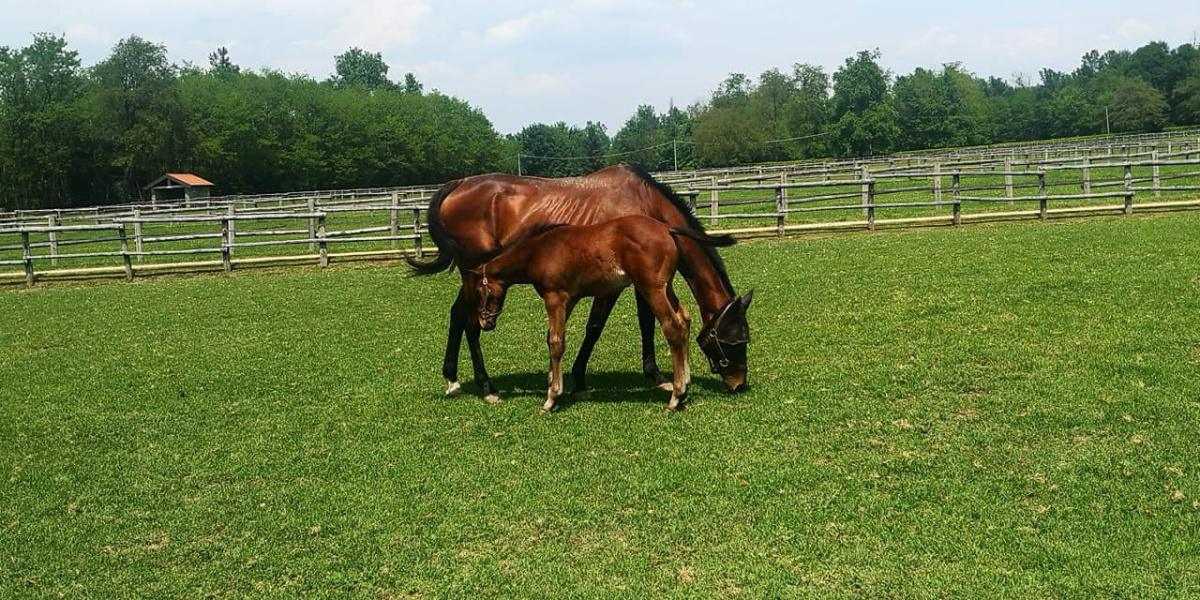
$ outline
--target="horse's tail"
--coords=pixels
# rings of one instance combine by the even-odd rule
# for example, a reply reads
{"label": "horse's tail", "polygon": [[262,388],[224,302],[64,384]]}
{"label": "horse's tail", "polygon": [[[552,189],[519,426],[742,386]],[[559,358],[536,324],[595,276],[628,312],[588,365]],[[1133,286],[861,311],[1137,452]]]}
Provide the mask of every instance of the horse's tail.
{"label": "horse's tail", "polygon": [[714,236],[695,229],[680,227],[675,227],[670,229],[671,235],[681,235],[689,238],[708,246],[724,247],[734,245],[737,240],[731,235],[720,235]]}
{"label": "horse's tail", "polygon": [[420,261],[411,256],[405,256],[413,275],[431,275],[453,269],[461,253],[461,249],[453,237],[448,234],[440,214],[441,207],[443,200],[459,186],[461,179],[444,184],[431,199],[427,211],[427,231],[438,249],[437,257],[429,261]]}

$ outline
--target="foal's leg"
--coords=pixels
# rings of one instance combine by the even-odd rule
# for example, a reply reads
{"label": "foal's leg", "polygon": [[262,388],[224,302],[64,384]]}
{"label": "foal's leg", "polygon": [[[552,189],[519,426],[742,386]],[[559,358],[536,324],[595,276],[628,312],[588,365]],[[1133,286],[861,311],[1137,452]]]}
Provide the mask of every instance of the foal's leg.
{"label": "foal's leg", "polygon": [[448,385],[445,395],[449,397],[456,396],[461,393],[461,385],[458,380],[458,369],[459,355],[464,329],[465,310],[463,299],[463,291],[460,287],[459,293],[450,310],[448,337],[445,350],[442,373]]}
{"label": "foal's leg", "polygon": [[[690,331],[691,319],[686,309],[680,302],[671,285],[668,283],[667,290],[668,299],[675,310],[677,315],[684,325],[685,332],[685,338],[690,338]],[[684,374],[684,394],[686,394],[686,389],[690,384],[691,379],[690,372],[690,363],[685,344],[684,363],[685,367]]]}
{"label": "foal's leg", "polygon": [[572,368],[573,382],[573,394],[581,396],[587,393],[586,376],[587,366],[596,343],[600,337],[612,310],[621,292],[619,291],[611,296],[594,298],[589,315],[585,336]]}
{"label": "foal's leg", "polygon": [[661,288],[647,291],[647,300],[654,315],[659,321],[671,352],[673,366],[672,381],[672,395],[668,405],[668,410],[677,410],[683,401],[687,390],[688,365],[687,344],[689,332],[688,324],[669,299],[666,286]]}
{"label": "foal's leg", "polygon": [[543,412],[549,412],[555,409],[557,399],[563,392],[563,380],[561,364],[562,356],[565,350],[565,328],[567,315],[570,310],[568,304],[570,300],[566,295],[549,293],[545,297],[545,302],[548,318],[548,325],[547,342],[550,360],[549,377],[549,387],[546,400],[542,407]]}
{"label": "foal's leg", "polygon": [[655,314],[641,292],[636,293],[639,326],[641,335],[643,372],[647,377],[651,378],[660,389],[669,390],[671,386],[667,379],[662,375],[656,363],[654,339]]}

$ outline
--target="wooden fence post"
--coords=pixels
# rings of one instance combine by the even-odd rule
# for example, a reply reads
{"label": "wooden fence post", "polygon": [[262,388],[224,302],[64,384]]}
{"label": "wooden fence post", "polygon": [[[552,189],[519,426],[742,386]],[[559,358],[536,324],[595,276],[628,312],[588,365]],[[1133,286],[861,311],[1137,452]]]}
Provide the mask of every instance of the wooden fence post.
{"label": "wooden fence post", "polygon": [[[399,224],[398,218],[399,206],[399,192],[392,192],[390,196],[390,206],[389,235],[394,238],[398,236]],[[414,232],[419,235],[419,231],[416,229],[419,225],[418,213],[414,212]],[[393,248],[398,247],[398,240],[394,239],[390,241]],[[420,248],[419,237],[417,247]]]}
{"label": "wooden fence post", "polygon": [[118,232],[119,234],[123,264],[125,275],[127,281],[132,281],[134,276],[133,271],[127,236],[126,223],[120,223]]}
{"label": "wooden fence post", "polygon": [[231,272],[232,268],[231,257],[231,253],[232,249],[230,247],[232,230],[230,218],[226,217],[221,220],[221,251],[223,267],[226,273]]}
{"label": "wooden fence post", "polygon": [[934,178],[933,181],[933,193],[935,206],[940,206],[942,202],[942,189],[941,166],[940,162],[934,162],[933,167]]}
{"label": "wooden fence post", "polygon": [[1085,155],[1083,159],[1082,174],[1082,188],[1084,194],[1091,194],[1090,167],[1090,156]]}
{"label": "wooden fence post", "polygon": [[863,215],[871,222],[870,228],[873,229],[873,208],[870,207],[874,204],[871,195],[872,190],[867,182],[869,174],[869,170],[865,163],[858,167],[858,178],[863,181],[861,185],[861,198]]}
{"label": "wooden fence post", "polygon": [[775,188],[776,211],[777,213],[776,221],[777,237],[783,237],[785,232],[784,227],[785,227],[787,204],[787,197],[782,184]]}
{"label": "wooden fence post", "polygon": [[1132,181],[1132,171],[1131,164],[1126,162],[1123,167],[1123,185],[1125,194],[1124,197],[1124,206],[1123,210],[1124,214],[1132,214],[1133,210],[1133,203],[1134,193]]}
{"label": "wooden fence post", "polygon": [[711,193],[710,198],[710,227],[716,227],[718,223],[718,216],[719,212],[718,203],[717,178],[718,177],[714,176],[710,178]]}
{"label": "wooden fence post", "polygon": [[686,192],[688,207],[693,215],[695,214],[697,207],[698,196],[699,192],[694,189],[690,189]]}
{"label": "wooden fence post", "polygon": [[413,229],[416,236],[414,240],[414,247],[415,253],[418,258],[423,258],[423,247],[421,235],[420,212],[420,208],[415,206],[412,210],[413,214]]}
{"label": "wooden fence post", "polygon": [[961,225],[960,187],[960,173],[955,172],[952,177],[952,200],[953,204],[952,209],[952,221],[953,225]]}
{"label": "wooden fence post", "polygon": [[[49,252],[51,259],[51,265],[55,267],[58,263],[57,255],[58,253],[58,232],[52,229],[48,232],[49,248]],[[48,217],[48,227],[53,228],[59,225],[57,213]]]}
{"label": "wooden fence post", "polygon": [[874,231],[875,227],[875,217],[874,194],[875,181],[873,179],[868,181],[863,187],[864,191],[864,201],[867,205],[867,216],[868,230]]}
{"label": "wooden fence post", "polygon": [[307,200],[307,211],[309,212],[310,216],[308,219],[308,235],[309,241],[307,245],[309,251],[311,252],[315,247],[315,242],[311,241],[316,237],[316,223],[315,218],[311,216],[316,212],[316,201],[315,197],[309,197]]}
{"label": "wooden fence post", "polygon": [[1012,159],[1012,155],[1005,157],[1005,163],[1004,167],[1005,173],[1004,177],[1005,193],[1009,205],[1013,205],[1014,187],[1013,189]]}
{"label": "wooden fence post", "polygon": [[[234,254],[234,250],[233,246],[236,235],[236,227],[234,219],[227,219],[228,227],[227,236],[229,248],[229,253],[230,255]],[[235,207],[231,204],[229,204],[227,212],[229,217],[233,217],[235,214]]]}
{"label": "wooden fence post", "polygon": [[1161,186],[1160,173],[1160,167],[1158,163],[1158,155],[1157,151],[1151,152],[1152,170],[1152,188],[1154,197],[1159,198],[1161,194],[1160,190]]}
{"label": "wooden fence post", "polygon": [[1037,175],[1038,181],[1039,211],[1039,219],[1045,220],[1047,217],[1047,201],[1046,194],[1045,171],[1039,171]]}
{"label": "wooden fence post", "polygon": [[30,239],[29,232],[23,230],[20,232],[23,254],[23,261],[27,285],[32,286],[35,280],[32,258],[30,247]]}
{"label": "wooden fence post", "polygon": [[325,214],[321,213],[318,218],[317,233],[317,237],[319,241],[319,266],[323,268],[328,266],[329,262],[326,235],[326,219]]}
{"label": "wooden fence post", "polygon": [[143,261],[143,224],[140,220],[141,216],[141,211],[136,206],[133,210],[134,223],[133,221],[134,245],[137,262]]}

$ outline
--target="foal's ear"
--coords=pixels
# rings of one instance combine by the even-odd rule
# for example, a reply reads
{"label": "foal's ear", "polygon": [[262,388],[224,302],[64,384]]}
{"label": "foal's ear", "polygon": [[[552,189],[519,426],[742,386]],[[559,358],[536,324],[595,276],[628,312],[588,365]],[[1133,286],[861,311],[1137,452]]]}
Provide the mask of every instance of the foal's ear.
{"label": "foal's ear", "polygon": [[739,299],[742,306],[743,310],[748,309],[753,299],[754,291],[755,290],[751,289]]}

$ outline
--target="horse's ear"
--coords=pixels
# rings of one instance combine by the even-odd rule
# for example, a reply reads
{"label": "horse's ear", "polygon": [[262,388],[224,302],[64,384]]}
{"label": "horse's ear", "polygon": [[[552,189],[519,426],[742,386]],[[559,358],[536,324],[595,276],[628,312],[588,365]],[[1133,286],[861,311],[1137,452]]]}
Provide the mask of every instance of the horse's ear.
{"label": "horse's ear", "polygon": [[742,306],[743,310],[748,309],[753,299],[754,292],[753,288],[739,299]]}

